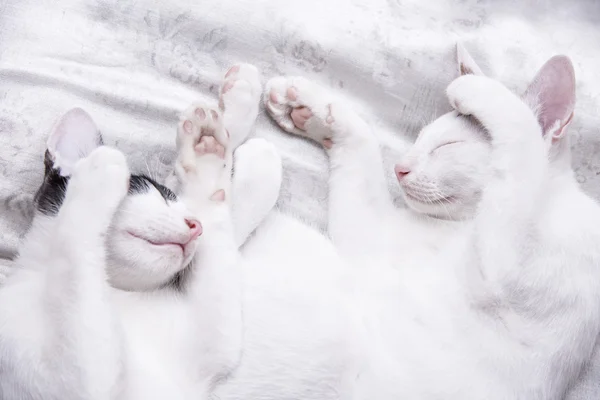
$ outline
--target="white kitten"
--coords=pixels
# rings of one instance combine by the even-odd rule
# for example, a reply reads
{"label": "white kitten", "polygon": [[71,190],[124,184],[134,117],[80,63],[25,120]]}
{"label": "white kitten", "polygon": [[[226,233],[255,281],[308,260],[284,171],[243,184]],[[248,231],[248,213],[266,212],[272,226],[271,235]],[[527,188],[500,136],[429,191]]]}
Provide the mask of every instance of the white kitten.
{"label": "white kitten", "polygon": [[[221,399],[262,398],[341,399],[560,399],[590,356],[600,325],[600,249],[600,211],[597,204],[581,192],[568,165],[569,149],[566,128],[571,119],[575,100],[574,72],[567,57],[555,57],[542,67],[522,101],[497,82],[478,76],[463,76],[447,89],[455,110],[423,129],[416,143],[395,169],[410,207],[431,216],[464,218],[476,214],[472,224],[459,225],[466,231],[444,245],[456,228],[452,222],[421,218],[392,207],[383,176],[379,148],[367,124],[327,92],[303,78],[276,78],[268,84],[265,98],[267,109],[282,128],[325,144],[330,158],[329,232],[335,248],[316,232],[278,216],[267,221],[243,252],[245,262],[264,263],[244,276],[245,345],[242,361],[234,376],[215,393]],[[465,53],[461,55],[463,72],[482,72]]]}
{"label": "white kitten", "polygon": [[[231,142],[241,143],[248,134],[257,114],[261,88],[256,68],[238,64],[227,73],[222,90],[220,111],[196,105],[184,112],[178,128],[178,158],[176,168],[182,184],[180,197],[145,176],[131,176],[122,153],[103,146],[101,137],[89,115],[79,109],[72,110],[59,121],[48,140],[45,180],[36,197],[38,211],[15,266],[0,288],[0,398],[5,399],[191,399],[206,398],[215,383],[233,370],[240,359],[242,332],[241,279],[236,242],[244,240],[234,235],[230,214]],[[236,176],[234,184],[238,197],[252,194],[245,191],[254,172],[276,171],[261,177],[274,187],[279,186],[281,164],[271,145],[255,140],[240,148],[241,156],[235,159],[248,174]],[[245,200],[267,202],[252,211],[265,214],[277,198],[272,191],[251,196]],[[255,215],[240,221],[240,232],[250,233],[261,219]]]}

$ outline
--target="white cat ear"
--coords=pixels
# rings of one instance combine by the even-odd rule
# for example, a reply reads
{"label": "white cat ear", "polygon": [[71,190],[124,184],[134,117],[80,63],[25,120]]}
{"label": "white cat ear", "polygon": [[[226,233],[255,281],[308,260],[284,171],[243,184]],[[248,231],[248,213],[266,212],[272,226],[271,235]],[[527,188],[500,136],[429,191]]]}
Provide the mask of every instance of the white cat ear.
{"label": "white cat ear", "polygon": [[53,160],[53,167],[59,169],[62,176],[68,176],[73,172],[73,168],[77,161],[88,156],[91,152],[102,144],[102,137],[90,115],[81,108],[74,108],[65,113],[52,129],[47,144],[47,150]]}
{"label": "white cat ear", "polygon": [[457,53],[457,60],[459,73],[462,77],[462,75],[474,75],[485,76],[480,68],[475,62],[469,53],[466,49],[461,43],[457,43],[456,49]]}
{"label": "white cat ear", "polygon": [[551,134],[553,142],[563,137],[566,131],[566,128],[572,120],[576,99],[576,86],[574,68],[569,58],[565,56],[554,56],[543,65],[535,77],[525,93],[524,99],[535,111],[544,135]]}

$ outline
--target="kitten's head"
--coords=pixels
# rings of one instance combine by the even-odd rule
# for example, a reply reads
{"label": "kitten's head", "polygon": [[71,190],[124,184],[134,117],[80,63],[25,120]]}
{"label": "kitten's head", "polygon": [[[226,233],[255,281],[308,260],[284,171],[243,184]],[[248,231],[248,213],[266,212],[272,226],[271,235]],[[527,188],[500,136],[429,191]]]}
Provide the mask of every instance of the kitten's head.
{"label": "kitten's head", "polygon": [[[442,116],[422,129],[415,143],[399,163],[394,168],[408,206],[417,212],[443,218],[461,219],[472,216],[480,199],[481,192],[491,172],[489,164],[490,150],[490,139],[484,128],[473,118],[460,115],[454,111]],[[564,168],[569,168],[563,162],[568,161],[569,149],[568,142],[565,138],[566,129],[572,118],[575,101],[575,80],[573,68],[569,59],[564,56],[556,56],[547,61],[537,74],[523,96],[523,101],[532,108],[538,117],[543,132],[552,142],[550,156],[552,161]],[[469,74],[482,75],[482,71],[463,46],[457,46],[458,67],[460,75]]]}
{"label": "kitten's head", "polygon": [[[194,219],[183,204],[171,190],[144,175],[131,175],[129,192],[114,217],[106,238],[107,260],[107,274],[112,285],[118,289],[137,291],[151,290],[177,281],[191,260],[196,249],[197,243],[196,239],[202,232],[200,222]],[[65,114],[51,132],[45,155],[45,175],[44,180],[35,197],[36,206],[38,211],[48,216],[52,216],[58,213],[64,199],[70,176],[78,160],[87,156],[97,147],[103,144],[102,137],[91,118],[86,112],[80,109],[73,109]]]}

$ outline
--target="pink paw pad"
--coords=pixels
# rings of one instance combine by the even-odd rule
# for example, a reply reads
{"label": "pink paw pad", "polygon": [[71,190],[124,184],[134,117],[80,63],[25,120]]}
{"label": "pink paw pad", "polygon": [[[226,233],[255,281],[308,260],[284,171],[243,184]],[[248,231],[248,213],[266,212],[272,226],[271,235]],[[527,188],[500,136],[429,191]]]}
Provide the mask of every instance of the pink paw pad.
{"label": "pink paw pad", "polygon": [[224,94],[226,93],[234,86],[235,82],[233,81],[226,81],[222,88],[222,94]]}
{"label": "pink paw pad", "polygon": [[297,99],[297,89],[294,87],[289,87],[287,90],[287,98],[292,101],[296,101]]}
{"label": "pink paw pad", "polygon": [[272,103],[275,104],[279,104],[279,99],[277,94],[275,90],[276,89],[272,89],[269,94],[269,98]]}
{"label": "pink paw pad", "polygon": [[301,107],[292,110],[290,116],[295,126],[299,129],[304,130],[306,122],[313,116],[312,112],[309,108],[305,107]]}
{"label": "pink paw pad", "polygon": [[219,143],[217,141],[214,137],[210,136],[202,136],[199,143],[194,147],[195,150],[198,155],[210,154],[214,154],[221,158],[224,158],[225,150],[223,146]]}
{"label": "pink paw pad", "polygon": [[202,121],[203,120],[206,118],[206,112],[201,108],[197,108],[195,111],[196,116]]}
{"label": "pink paw pad", "polygon": [[192,134],[193,130],[193,125],[191,121],[187,120],[183,123],[183,127],[184,131],[188,134]]}
{"label": "pink paw pad", "polygon": [[215,201],[224,201],[225,199],[225,192],[222,188],[211,195],[210,200]]}
{"label": "pink paw pad", "polygon": [[235,74],[239,72],[240,67],[239,65],[235,65],[229,69],[225,75],[225,78],[229,77],[230,75]]}

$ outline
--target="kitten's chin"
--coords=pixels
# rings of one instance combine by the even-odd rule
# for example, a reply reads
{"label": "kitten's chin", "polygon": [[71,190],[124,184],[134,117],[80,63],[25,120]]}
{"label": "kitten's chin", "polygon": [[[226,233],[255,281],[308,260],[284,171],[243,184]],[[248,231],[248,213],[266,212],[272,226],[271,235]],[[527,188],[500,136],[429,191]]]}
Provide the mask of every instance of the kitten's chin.
{"label": "kitten's chin", "polygon": [[462,206],[460,201],[461,200],[454,196],[423,197],[415,195],[403,189],[403,195],[406,203],[410,209],[417,213],[440,219],[462,219],[463,217]]}
{"label": "kitten's chin", "polygon": [[173,281],[174,277],[184,269],[184,267],[182,267],[172,273],[165,271],[156,272],[158,271],[146,271],[146,274],[142,273],[145,271],[137,271],[130,273],[123,271],[113,271],[109,276],[110,284],[116,289],[129,292],[150,292],[169,286],[169,283]]}
{"label": "kitten's chin", "polygon": [[403,191],[406,200],[409,201],[409,200],[415,203],[422,204],[430,206],[435,206],[437,205],[441,206],[454,203],[456,199],[453,195],[445,196],[439,196],[421,195],[417,195],[406,190]]}
{"label": "kitten's chin", "polygon": [[434,204],[425,202],[420,202],[405,196],[406,203],[410,209],[417,213],[438,219],[449,220],[467,220],[472,219],[476,211],[476,206],[470,202],[466,202],[456,197],[450,202]]}
{"label": "kitten's chin", "polygon": [[113,241],[109,253],[108,274],[111,285],[117,289],[132,292],[146,292],[155,290],[165,286],[190,263],[196,249],[196,243],[190,243],[182,247],[173,245],[154,245],[130,235],[121,235],[117,241]]}

